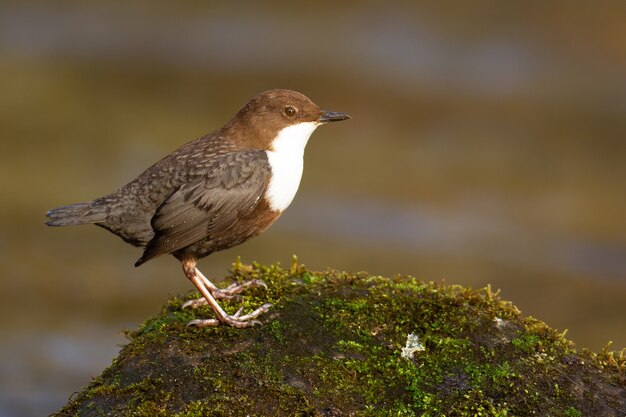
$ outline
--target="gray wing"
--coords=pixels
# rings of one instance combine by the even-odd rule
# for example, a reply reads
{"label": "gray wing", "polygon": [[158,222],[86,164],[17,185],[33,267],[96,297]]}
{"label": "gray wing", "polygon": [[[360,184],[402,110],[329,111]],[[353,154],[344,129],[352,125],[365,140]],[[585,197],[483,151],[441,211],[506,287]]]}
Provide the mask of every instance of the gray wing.
{"label": "gray wing", "polygon": [[159,255],[175,252],[199,241],[210,239],[223,233],[236,223],[238,219],[247,215],[256,207],[268,184],[271,172],[266,153],[262,151],[252,150],[226,154],[220,157],[210,169],[206,177],[194,182],[183,184],[158,208],[151,222],[155,235],[146,247],[143,256],[134,264],[137,266]]}

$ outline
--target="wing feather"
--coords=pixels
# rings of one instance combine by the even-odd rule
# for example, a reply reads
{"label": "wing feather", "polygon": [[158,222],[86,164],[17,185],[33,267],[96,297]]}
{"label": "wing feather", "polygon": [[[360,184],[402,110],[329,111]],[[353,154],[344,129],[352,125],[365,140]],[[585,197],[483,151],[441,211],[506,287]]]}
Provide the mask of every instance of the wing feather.
{"label": "wing feather", "polygon": [[202,240],[209,240],[222,235],[241,218],[251,213],[258,203],[268,184],[271,171],[265,151],[249,150],[226,154],[217,159],[214,165],[208,172],[207,176],[197,181],[184,184],[174,191],[156,212],[151,222],[155,235],[146,247],[143,256],[137,261],[136,266],[162,254],[175,252]]}

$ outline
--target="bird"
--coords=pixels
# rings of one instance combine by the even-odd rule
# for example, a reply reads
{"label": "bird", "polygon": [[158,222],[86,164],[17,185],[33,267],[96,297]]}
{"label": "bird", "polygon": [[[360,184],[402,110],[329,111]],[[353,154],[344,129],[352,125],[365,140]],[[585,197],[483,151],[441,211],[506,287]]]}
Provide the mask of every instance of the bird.
{"label": "bird", "polygon": [[148,168],[135,179],[112,193],[91,201],[63,206],[48,211],[46,225],[51,226],[94,224],[115,234],[128,243],[144,249],[134,266],[139,266],[161,255],[170,254],[180,261],[185,275],[201,293],[202,297],[185,303],[182,308],[209,304],[217,318],[191,320],[188,325],[199,327],[225,325],[242,328],[258,324],[257,317],[272,307],[270,302],[243,316],[241,309],[230,316],[216,300],[233,298],[249,287],[266,286],[261,280],[253,280],[220,289],[201,273],[197,266],[198,260],[218,251],[234,247],[263,232],[274,223],[293,200],[302,177],[304,151],[310,136],[320,125],[350,119],[347,113],[322,110],[304,94],[289,89],[272,89],[261,93],[252,98],[222,127],[183,145]]}

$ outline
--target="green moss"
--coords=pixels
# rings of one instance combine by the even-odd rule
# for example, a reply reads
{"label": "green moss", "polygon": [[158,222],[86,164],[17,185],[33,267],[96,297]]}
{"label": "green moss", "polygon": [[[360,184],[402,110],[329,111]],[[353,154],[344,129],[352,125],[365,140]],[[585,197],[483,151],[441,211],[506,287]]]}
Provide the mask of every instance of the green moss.
{"label": "green moss", "polygon": [[582,412],[578,410],[574,407],[570,407],[565,411],[564,415],[568,417],[582,417]]}
{"label": "green moss", "polygon": [[[212,316],[209,308],[181,311],[182,302],[199,294],[170,299],[158,315],[146,321],[137,331],[129,333],[131,341],[106,371],[56,415],[105,415],[160,416],[299,415],[432,416],[555,416],[600,415],[605,411],[626,409],[624,355],[606,350],[599,354],[577,353],[568,340],[538,320],[524,317],[512,304],[501,300],[488,288],[478,290],[422,282],[410,277],[385,278],[362,273],[331,271],[321,273],[309,271],[295,260],[291,267],[234,264],[230,280],[263,279],[269,287],[249,289],[242,300],[232,300],[221,303],[232,314],[242,306],[247,312],[269,301],[275,306],[260,318],[264,325],[240,330],[224,326],[202,329],[185,326],[189,319]],[[410,335],[421,344],[406,357],[401,354]]]}

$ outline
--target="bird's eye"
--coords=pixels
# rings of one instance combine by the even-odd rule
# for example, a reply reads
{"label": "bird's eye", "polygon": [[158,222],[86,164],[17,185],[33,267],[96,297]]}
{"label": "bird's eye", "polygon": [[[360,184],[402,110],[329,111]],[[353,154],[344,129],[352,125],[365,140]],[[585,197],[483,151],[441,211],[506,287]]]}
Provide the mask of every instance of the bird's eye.
{"label": "bird's eye", "polygon": [[292,106],[286,106],[283,111],[286,116],[289,117],[293,117],[297,112],[296,108],[295,108]]}

